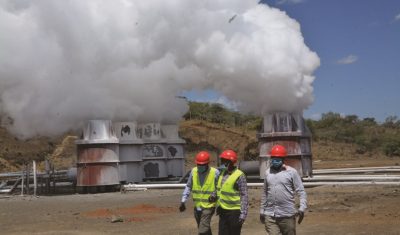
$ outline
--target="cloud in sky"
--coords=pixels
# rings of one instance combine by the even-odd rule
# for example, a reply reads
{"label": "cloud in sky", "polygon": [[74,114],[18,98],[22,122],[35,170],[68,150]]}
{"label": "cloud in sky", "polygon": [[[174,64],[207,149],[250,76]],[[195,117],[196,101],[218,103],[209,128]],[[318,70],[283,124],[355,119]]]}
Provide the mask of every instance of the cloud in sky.
{"label": "cloud in sky", "polygon": [[358,59],[358,56],[354,55],[350,54],[352,55],[345,56],[347,57],[342,58],[337,61],[338,64],[345,64],[343,65],[355,63]]}
{"label": "cloud in sky", "polygon": [[278,5],[289,4],[296,4],[304,2],[306,0],[278,0],[277,3]]}
{"label": "cloud in sky", "polygon": [[395,16],[395,20],[398,21],[400,21],[400,12],[399,14]]}

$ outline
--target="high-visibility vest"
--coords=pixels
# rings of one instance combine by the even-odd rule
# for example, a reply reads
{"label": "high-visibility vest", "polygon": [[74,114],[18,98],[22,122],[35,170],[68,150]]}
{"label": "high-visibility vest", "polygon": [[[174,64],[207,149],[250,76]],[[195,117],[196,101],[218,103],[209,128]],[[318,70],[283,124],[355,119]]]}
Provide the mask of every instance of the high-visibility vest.
{"label": "high-visibility vest", "polygon": [[200,184],[200,180],[198,175],[198,171],[197,167],[194,167],[192,171],[192,178],[193,182],[192,187],[192,196],[194,203],[195,207],[206,208],[210,208],[215,207],[216,203],[212,201],[212,203],[208,201],[209,196],[215,191],[215,181],[216,169],[212,167],[210,167],[210,169],[206,177],[202,186]]}
{"label": "high-visibility vest", "polygon": [[240,176],[244,174],[243,172],[238,169],[236,169],[226,180],[222,185],[222,181],[224,173],[222,171],[219,177],[217,186],[218,204],[220,206],[224,209],[229,210],[240,210],[241,208],[240,192],[234,188],[234,185],[237,180]]}

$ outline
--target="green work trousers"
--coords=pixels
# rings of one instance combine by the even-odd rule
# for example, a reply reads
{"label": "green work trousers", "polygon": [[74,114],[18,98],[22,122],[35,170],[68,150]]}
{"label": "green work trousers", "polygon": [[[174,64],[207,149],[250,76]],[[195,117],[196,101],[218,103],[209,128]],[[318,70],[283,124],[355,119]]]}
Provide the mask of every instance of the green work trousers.
{"label": "green work trousers", "polygon": [[268,235],[296,235],[296,223],[295,216],[282,218],[278,218],[269,216],[266,216],[265,224],[265,228]]}
{"label": "green work trousers", "polygon": [[201,235],[212,235],[210,223],[211,223],[211,219],[215,211],[215,208],[205,209],[203,207],[202,211],[198,211],[195,207],[194,210],[194,216],[196,220],[198,227],[198,234]]}

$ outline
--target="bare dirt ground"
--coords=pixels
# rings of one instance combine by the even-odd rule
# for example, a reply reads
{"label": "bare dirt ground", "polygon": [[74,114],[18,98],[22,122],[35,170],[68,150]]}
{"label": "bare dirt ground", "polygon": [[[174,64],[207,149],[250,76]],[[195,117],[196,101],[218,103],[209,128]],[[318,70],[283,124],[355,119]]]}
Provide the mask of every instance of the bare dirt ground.
{"label": "bare dirt ground", "polygon": [[[196,227],[192,212],[192,203],[188,203],[186,212],[181,213],[177,211],[182,190],[149,190],[139,192],[92,194],[78,195],[80,194],[57,196],[25,197],[16,196],[0,199],[0,222],[1,234],[150,234],[154,235],[163,234],[196,234]],[[309,203],[309,209],[303,222],[298,228],[298,234],[400,234],[400,187],[390,186],[322,186],[324,187],[307,188]],[[250,196],[251,202],[248,217],[243,227],[242,234],[266,234],[258,220],[260,189],[250,189]],[[214,216],[212,220],[213,233],[217,235],[218,217]],[[123,218],[124,222],[111,223],[112,215]]]}

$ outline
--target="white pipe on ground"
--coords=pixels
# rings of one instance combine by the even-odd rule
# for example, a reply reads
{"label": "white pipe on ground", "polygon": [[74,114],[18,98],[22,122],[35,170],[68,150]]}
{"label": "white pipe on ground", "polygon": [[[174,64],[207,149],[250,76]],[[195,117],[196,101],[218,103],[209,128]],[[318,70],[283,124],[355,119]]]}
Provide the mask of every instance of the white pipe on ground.
{"label": "white pipe on ground", "polygon": [[396,172],[400,172],[400,169],[374,169],[356,170],[349,170],[341,169],[339,170],[313,170],[313,174],[315,175],[328,174],[349,173],[349,174],[354,173],[375,173]]}
{"label": "white pipe on ground", "polygon": [[[305,182],[303,183],[305,187],[321,186],[328,185],[400,185],[400,181],[377,182],[373,181],[364,181],[360,182],[356,181],[352,181],[350,182]],[[148,189],[176,189],[183,188],[187,185],[185,184],[131,184],[127,185],[123,185],[124,190],[128,191],[133,190],[131,191],[136,191]],[[262,187],[264,183],[248,183],[247,186],[250,187]]]}
{"label": "white pipe on ground", "polygon": [[345,177],[349,176],[354,177],[362,177],[367,178],[372,176],[375,177],[400,177],[400,174],[330,174],[326,175],[314,175],[310,178],[316,178],[333,177]]}
{"label": "white pipe on ground", "polygon": [[24,194],[24,174],[25,176],[24,171],[22,171],[21,174],[22,179],[21,186],[21,196],[25,195]]}
{"label": "white pipe on ground", "polygon": [[130,189],[128,188],[135,189],[141,189],[145,188],[150,189],[172,189],[183,188],[187,185],[185,184],[129,184],[127,185],[126,185],[121,186],[125,188],[126,189]]}
{"label": "white pipe on ground", "polygon": [[388,176],[382,177],[370,176],[366,177],[362,176],[352,176],[345,175],[341,176],[332,176],[334,177],[327,176],[323,176],[308,178],[303,178],[303,181],[322,181],[326,180],[341,181],[358,181],[356,180],[363,181],[367,180],[370,181],[376,180],[395,181],[400,181],[400,176]]}
{"label": "white pipe on ground", "polygon": [[[19,172],[12,172],[4,173],[0,173],[0,178],[5,178],[20,177],[20,175],[25,171],[21,171]],[[54,172],[55,175],[63,175],[68,174],[68,171],[70,170],[59,170]],[[44,176],[48,174],[44,172],[37,172],[37,176]],[[28,173],[31,175],[34,173]]]}
{"label": "white pipe on ground", "polygon": [[400,166],[383,166],[381,167],[364,167],[348,168],[335,168],[319,169],[314,169],[317,171],[322,171],[326,170],[330,171],[335,170],[363,170],[380,169],[400,169]]}
{"label": "white pipe on ground", "polygon": [[0,189],[0,193],[10,193],[11,191],[11,189]]}
{"label": "white pipe on ground", "polygon": [[361,182],[357,181],[354,181],[350,182],[305,182],[304,185],[305,187],[320,186],[331,185],[348,186],[367,185],[400,185],[400,182],[396,181],[381,182],[371,181],[363,181]]}

